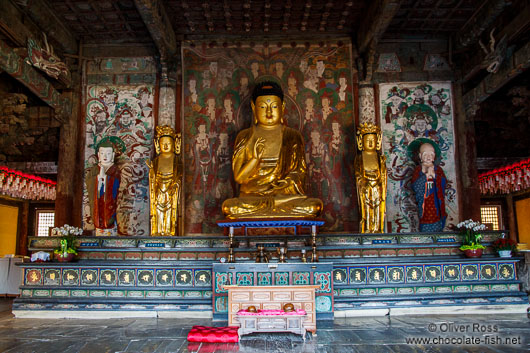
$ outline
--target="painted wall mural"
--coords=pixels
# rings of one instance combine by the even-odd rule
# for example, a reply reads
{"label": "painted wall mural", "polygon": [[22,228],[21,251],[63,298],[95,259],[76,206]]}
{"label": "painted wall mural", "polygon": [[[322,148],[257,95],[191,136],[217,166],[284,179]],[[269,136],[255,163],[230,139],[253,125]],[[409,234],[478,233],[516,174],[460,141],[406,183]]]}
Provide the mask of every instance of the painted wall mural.
{"label": "painted wall mural", "polygon": [[[121,180],[118,198],[117,221],[118,235],[129,235],[142,236],[149,235],[149,210],[148,169],[145,161],[149,159],[152,153],[154,132],[154,86],[156,69],[152,58],[112,58],[89,62],[88,73],[88,84],[86,88],[85,133],[85,171],[97,163],[96,146],[104,137],[113,137],[113,141],[117,141],[123,151],[115,160],[121,172]],[[88,230],[95,229],[90,214],[90,206],[85,184],[83,203],[83,227]]]}
{"label": "painted wall mural", "polygon": [[456,189],[455,148],[451,87],[451,83],[427,82],[421,83],[403,83],[381,84],[379,88],[379,101],[381,116],[381,125],[383,133],[383,149],[387,158],[388,180],[387,203],[387,232],[414,232],[419,230],[420,222],[418,215],[418,206],[416,202],[411,179],[416,168],[419,164],[418,151],[420,144],[428,142],[433,146],[436,152],[436,164],[444,171],[446,180],[444,191],[445,199],[445,210],[447,214],[445,229],[450,225],[458,222],[458,197]]}
{"label": "painted wall mural", "polygon": [[281,84],[285,94],[287,125],[301,131],[304,137],[309,176],[306,192],[313,197],[320,197],[324,203],[325,231],[352,231],[357,229],[357,212],[352,169],[354,154],[354,135],[352,81],[350,45],[344,45],[284,47],[254,45],[235,48],[221,48],[183,44],[183,64],[184,72],[183,95],[184,117],[183,133],[185,164],[185,234],[220,233],[215,221],[223,218],[220,207],[224,200],[238,194],[232,175],[231,160],[235,138],[239,131],[250,126],[251,121],[250,96],[255,83],[264,80],[274,80]]}

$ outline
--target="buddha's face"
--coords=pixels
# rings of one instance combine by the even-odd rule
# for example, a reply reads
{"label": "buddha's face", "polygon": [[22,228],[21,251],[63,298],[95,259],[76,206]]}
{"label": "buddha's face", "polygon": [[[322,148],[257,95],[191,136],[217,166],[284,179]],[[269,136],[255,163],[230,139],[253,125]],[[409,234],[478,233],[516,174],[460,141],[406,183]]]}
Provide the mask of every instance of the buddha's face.
{"label": "buddha's face", "polygon": [[196,90],[196,83],[197,83],[195,79],[190,79],[189,84],[189,88],[191,92],[195,92]]}
{"label": "buddha's face", "polygon": [[225,99],[224,102],[224,106],[225,110],[230,111],[232,110],[232,101],[229,99]]}
{"label": "buddha's face", "polygon": [[322,105],[324,108],[328,108],[329,106],[329,99],[327,98],[323,98],[322,101]]}
{"label": "buddha's face", "polygon": [[121,121],[122,125],[127,126],[129,126],[131,124],[132,120],[132,116],[128,111],[124,111],[121,117]]}
{"label": "buddha's face", "polygon": [[393,96],[389,99],[391,103],[395,106],[397,106],[404,100],[401,97],[397,96],[393,95],[395,96]]}
{"label": "buddha's face", "polygon": [[417,119],[415,123],[416,129],[419,132],[424,132],[426,130],[427,124],[425,120],[421,119]]}
{"label": "buddha's face", "polygon": [[96,123],[102,123],[106,124],[106,115],[104,111],[98,111],[96,114],[96,119],[95,117]]}
{"label": "buddha's face", "polygon": [[320,135],[318,131],[312,131],[311,134],[311,139],[313,144],[318,146],[319,144],[320,146]]}
{"label": "buddha's face", "polygon": [[228,134],[224,133],[219,134],[220,146],[221,147],[223,148],[228,146]]}
{"label": "buddha's face", "polygon": [[340,134],[340,130],[339,125],[337,122],[333,122],[332,125],[332,131],[334,135],[338,135]]}
{"label": "buddha's face", "polygon": [[363,137],[363,146],[366,151],[374,151],[376,148],[376,135],[374,134],[365,134]]}
{"label": "buddha's face", "polygon": [[240,83],[242,87],[244,87],[248,86],[248,77],[244,76],[243,75],[240,79]]}
{"label": "buddha's face", "polygon": [[339,80],[339,85],[342,87],[346,86],[346,78],[344,77],[340,77]]}
{"label": "buddha's face", "polygon": [[259,125],[266,127],[271,127],[280,124],[283,116],[284,110],[284,105],[282,101],[278,96],[272,95],[258,96],[256,100],[252,105],[253,112],[257,119]]}
{"label": "buddha's face", "polygon": [[441,103],[441,98],[437,95],[433,95],[432,97],[431,95],[431,100],[433,104],[433,105],[437,105]]}
{"label": "buddha's face", "polygon": [[208,109],[211,110],[215,109],[215,99],[213,98],[209,98],[207,101]]}
{"label": "buddha's face", "polygon": [[115,154],[113,148],[111,147],[100,147],[98,151],[98,160],[101,165],[106,166],[112,165],[114,162],[114,158]]}
{"label": "buddha's face", "polygon": [[299,67],[300,69],[303,73],[307,70],[308,66],[308,65],[307,61],[303,60],[300,63]]}
{"label": "buddha's face", "polygon": [[309,98],[307,98],[306,101],[305,100],[307,110],[312,110],[314,106],[314,104],[313,99]]}
{"label": "buddha's face", "polygon": [[434,162],[436,155],[434,147],[430,144],[429,143],[425,143],[420,146],[420,157],[422,165],[427,166],[432,166]]}
{"label": "buddha's face", "polygon": [[141,101],[143,105],[146,105],[148,102],[149,97],[149,93],[148,93],[144,91],[144,92],[141,93]]}
{"label": "buddha's face", "polygon": [[168,136],[164,136],[159,139],[160,148],[162,153],[172,153],[174,150],[174,142],[172,138]]}
{"label": "buddha's face", "polygon": [[205,134],[206,128],[204,124],[200,124],[198,128],[199,134]]}

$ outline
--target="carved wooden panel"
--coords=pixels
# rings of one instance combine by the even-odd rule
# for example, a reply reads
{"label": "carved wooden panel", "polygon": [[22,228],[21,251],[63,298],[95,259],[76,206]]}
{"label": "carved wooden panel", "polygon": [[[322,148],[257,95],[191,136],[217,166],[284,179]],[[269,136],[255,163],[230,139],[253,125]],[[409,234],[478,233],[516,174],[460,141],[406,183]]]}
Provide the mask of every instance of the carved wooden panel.
{"label": "carved wooden panel", "polygon": [[[228,326],[239,326],[240,324],[236,316],[237,311],[247,309],[250,305],[255,306],[257,310],[281,310],[285,304],[292,303],[296,309],[304,309],[308,315],[304,318],[303,325],[307,331],[316,332],[315,290],[321,286],[316,285],[296,286],[238,286],[228,285],[223,288],[228,291],[228,307],[230,308],[228,318]],[[273,321],[266,323],[273,326],[277,325],[273,319],[269,319]]]}

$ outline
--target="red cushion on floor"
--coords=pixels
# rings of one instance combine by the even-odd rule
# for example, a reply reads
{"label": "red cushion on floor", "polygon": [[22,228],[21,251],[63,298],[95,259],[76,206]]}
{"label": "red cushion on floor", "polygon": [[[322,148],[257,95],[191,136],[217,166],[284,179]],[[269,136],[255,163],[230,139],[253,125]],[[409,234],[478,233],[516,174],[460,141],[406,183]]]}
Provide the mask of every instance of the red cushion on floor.
{"label": "red cushion on floor", "polygon": [[189,352],[206,353],[212,353],[225,351],[228,352],[235,352],[239,351],[239,345],[232,343],[219,343],[193,342],[189,342],[187,347]]}
{"label": "red cushion on floor", "polygon": [[228,343],[233,343],[238,342],[238,327],[214,327],[202,326],[194,325],[188,335],[187,340],[191,342],[195,342]]}

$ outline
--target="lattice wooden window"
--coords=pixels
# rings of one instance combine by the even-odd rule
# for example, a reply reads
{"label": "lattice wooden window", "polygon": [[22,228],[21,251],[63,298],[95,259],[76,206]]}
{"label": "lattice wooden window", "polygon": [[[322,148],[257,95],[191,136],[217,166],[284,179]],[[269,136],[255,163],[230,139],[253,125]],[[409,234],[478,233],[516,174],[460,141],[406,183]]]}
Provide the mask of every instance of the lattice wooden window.
{"label": "lattice wooden window", "polygon": [[481,212],[481,222],[487,226],[489,230],[499,230],[502,226],[501,209],[501,205],[488,205],[486,206],[481,206],[480,210]]}
{"label": "lattice wooden window", "polygon": [[36,210],[36,236],[49,236],[49,229],[54,226],[55,211],[51,210]]}

